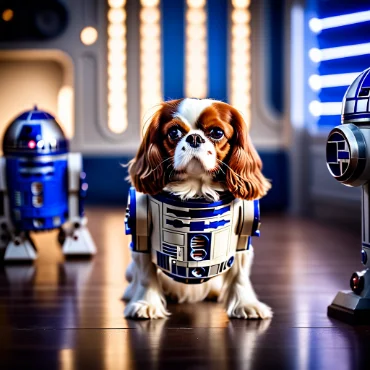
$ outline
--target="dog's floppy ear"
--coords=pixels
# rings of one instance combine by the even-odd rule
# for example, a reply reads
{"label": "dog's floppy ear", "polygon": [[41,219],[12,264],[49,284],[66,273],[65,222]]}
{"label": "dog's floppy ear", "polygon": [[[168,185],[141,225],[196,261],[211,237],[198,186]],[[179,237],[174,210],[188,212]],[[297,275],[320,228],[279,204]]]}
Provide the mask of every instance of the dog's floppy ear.
{"label": "dog's floppy ear", "polygon": [[271,187],[270,183],[263,175],[261,171],[262,167],[262,163],[260,158],[250,139],[248,132],[248,128],[241,114],[235,108],[231,108],[231,124],[234,129],[234,136],[231,145],[231,151],[229,154],[227,164],[229,168],[225,168],[226,172],[226,185],[229,191],[237,198],[249,200],[253,200],[263,197]]}
{"label": "dog's floppy ear", "polygon": [[132,184],[137,191],[147,194],[154,195],[162,191],[166,184],[165,176],[162,164],[164,160],[163,154],[161,149],[159,146],[160,141],[158,136],[159,132],[159,124],[162,106],[153,116],[151,119],[135,158],[129,162],[129,176]]}

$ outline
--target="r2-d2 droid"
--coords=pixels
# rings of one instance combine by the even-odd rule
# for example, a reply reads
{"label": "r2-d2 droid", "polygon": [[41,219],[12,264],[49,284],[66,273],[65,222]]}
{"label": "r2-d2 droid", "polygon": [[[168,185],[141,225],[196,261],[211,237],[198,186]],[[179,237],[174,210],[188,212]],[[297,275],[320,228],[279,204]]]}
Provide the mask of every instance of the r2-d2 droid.
{"label": "r2-d2 droid", "polygon": [[327,166],[332,176],[337,180],[347,186],[362,186],[362,262],[366,269],[361,272],[354,272],[351,277],[350,282],[351,291],[343,291],[339,292],[332,303],[328,308],[328,315],[352,323],[370,323],[370,202],[369,193],[370,171],[370,68],[360,74],[351,85],[344,96],[342,108],[342,125],[334,128],[330,133],[328,137],[326,150],[327,156]]}
{"label": "r2-d2 droid", "polygon": [[86,176],[82,171],[82,162],[81,153],[68,153],[68,142],[61,128],[53,116],[46,112],[35,109],[23,113],[12,122],[6,130],[3,140],[3,155],[0,159],[0,249],[4,251],[4,259],[8,261],[21,260],[34,260],[37,256],[35,247],[29,232],[36,232],[59,229],[59,239],[65,255],[95,255],[95,245],[86,226],[87,221],[84,215],[83,201],[87,190]]}
{"label": "r2-d2 droid", "polygon": [[250,249],[251,236],[260,236],[259,200],[249,201],[236,199],[230,194],[224,194],[218,202],[208,202],[203,198],[184,201],[177,197],[165,192],[155,196],[151,196],[136,192],[132,187],[129,192],[128,203],[126,215],[126,234],[132,235],[131,249],[136,252],[151,253],[153,263],[167,275],[176,281],[186,284],[201,284],[216,276],[229,270],[233,265],[236,252]]}

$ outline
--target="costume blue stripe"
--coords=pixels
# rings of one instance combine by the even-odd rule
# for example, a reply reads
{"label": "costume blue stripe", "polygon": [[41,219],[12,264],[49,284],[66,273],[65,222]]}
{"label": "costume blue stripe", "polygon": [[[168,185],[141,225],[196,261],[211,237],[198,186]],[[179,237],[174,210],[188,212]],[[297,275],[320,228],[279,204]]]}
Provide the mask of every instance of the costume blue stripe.
{"label": "costume blue stripe", "polygon": [[228,0],[208,0],[207,4],[208,20],[208,28],[207,32],[208,36],[208,70],[209,74],[208,85],[208,97],[215,99],[225,101],[227,100],[227,58],[229,54],[228,51]]}
{"label": "costume blue stripe", "polygon": [[249,250],[251,245],[251,237],[248,237],[247,245],[246,250]]}
{"label": "costume blue stripe", "polygon": [[259,200],[254,200],[254,218],[252,228],[252,236],[256,236],[259,237],[260,235],[260,231],[256,229],[258,229],[258,225],[260,221],[259,201]]}
{"label": "costume blue stripe", "polygon": [[168,245],[164,243],[162,243],[162,248],[163,252],[172,256],[177,257],[177,247]]}
{"label": "costume blue stripe", "polygon": [[182,283],[189,285],[190,284],[200,284],[205,282],[209,280],[209,278],[208,277],[204,278],[194,278],[182,277],[166,272],[168,271],[163,271],[166,275],[170,277],[176,281]]}
{"label": "costume blue stripe", "polygon": [[193,219],[194,218],[205,218],[212,217],[223,214],[230,211],[230,206],[229,206],[219,209],[213,209],[215,208],[207,209],[195,210],[191,209],[188,211],[184,211],[175,209],[167,208],[168,214],[170,213],[173,214],[178,217],[188,217]]}
{"label": "costume blue stripe", "polygon": [[185,65],[184,61],[185,39],[185,6],[184,1],[162,0],[161,5],[162,40],[163,72],[163,91],[165,100],[177,98],[182,98],[184,95],[184,77]]}
{"label": "costume blue stripe", "polygon": [[157,262],[158,266],[166,270],[169,270],[169,257],[166,255],[162,253],[157,251]]}
{"label": "costume blue stripe", "polygon": [[185,227],[189,228],[189,231],[203,231],[207,229],[213,228],[216,229],[220,227],[224,226],[230,223],[230,220],[223,220],[213,221],[208,224],[207,225],[204,221],[200,221],[185,223],[179,219],[173,220],[166,219],[166,224],[172,226],[176,228],[181,228]]}
{"label": "costume blue stripe", "polygon": [[[357,119],[365,118],[369,118],[369,113],[363,113],[357,114],[359,113],[354,113],[352,114],[345,114],[344,116],[346,120]],[[357,123],[357,125],[360,124],[362,123]]]}

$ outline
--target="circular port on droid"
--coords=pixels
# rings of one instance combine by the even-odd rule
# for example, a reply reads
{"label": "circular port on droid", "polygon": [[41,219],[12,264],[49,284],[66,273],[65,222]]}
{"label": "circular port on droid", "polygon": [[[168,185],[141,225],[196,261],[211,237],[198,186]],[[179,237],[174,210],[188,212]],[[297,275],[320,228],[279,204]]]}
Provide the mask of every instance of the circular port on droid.
{"label": "circular port on droid", "polygon": [[352,274],[350,281],[350,286],[352,290],[355,294],[359,294],[363,291],[364,287],[364,277],[359,273],[356,272]]}

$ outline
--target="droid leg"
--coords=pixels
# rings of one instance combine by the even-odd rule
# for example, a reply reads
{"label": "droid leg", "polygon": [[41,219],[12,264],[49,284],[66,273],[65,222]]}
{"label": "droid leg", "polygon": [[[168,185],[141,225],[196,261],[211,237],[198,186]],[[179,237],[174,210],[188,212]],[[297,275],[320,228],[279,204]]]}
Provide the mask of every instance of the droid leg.
{"label": "droid leg", "polygon": [[6,248],[4,258],[5,261],[34,261],[37,257],[36,250],[33,242],[28,233],[21,232],[19,233],[11,234],[10,240]]}
{"label": "droid leg", "polygon": [[36,250],[33,242],[28,233],[15,231],[12,225],[9,206],[9,199],[6,182],[5,159],[3,156],[0,160],[0,249],[4,254],[4,260],[9,261],[34,261],[37,257]]}
{"label": "droid leg", "polygon": [[62,250],[65,255],[80,255],[91,256],[96,253],[96,248],[93,240],[87,226],[87,219],[84,215],[83,202],[87,188],[87,184],[85,180],[86,175],[82,171],[82,159],[80,153],[69,153],[68,160],[69,195],[69,221],[66,226],[63,226],[64,237],[62,243]]}
{"label": "droid leg", "polygon": [[369,184],[365,184],[362,189],[362,262],[366,268],[364,271],[353,273],[350,280],[350,286],[352,290],[342,291],[338,292],[332,303],[328,308],[328,316],[353,324],[361,324],[370,323],[370,237],[370,209]]}
{"label": "droid leg", "polygon": [[62,244],[62,248],[64,255],[86,255],[88,256],[96,254],[96,249],[90,233],[86,226],[87,222],[87,218],[82,218],[79,222],[75,222],[68,226],[63,228],[64,240]]}

